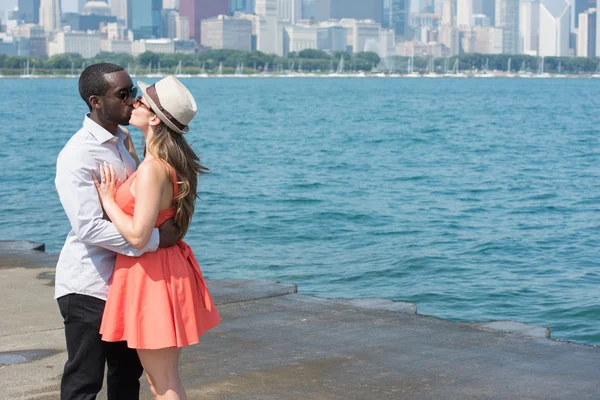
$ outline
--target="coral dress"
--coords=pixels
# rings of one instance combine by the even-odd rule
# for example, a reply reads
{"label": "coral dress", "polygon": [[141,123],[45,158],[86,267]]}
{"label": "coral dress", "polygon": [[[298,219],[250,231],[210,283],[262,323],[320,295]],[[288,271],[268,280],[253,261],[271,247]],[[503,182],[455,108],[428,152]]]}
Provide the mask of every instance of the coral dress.
{"label": "coral dress", "polygon": [[[102,340],[110,342],[119,341],[127,341],[128,347],[139,349],[158,349],[172,347],[182,347],[198,343],[201,335],[219,324],[220,317],[211,297],[198,264],[189,246],[181,240],[175,246],[168,248],[160,248],[155,252],[146,253],[139,257],[131,257],[118,254],[100,329]],[[133,217],[135,198],[129,188],[136,177],[135,173],[117,189],[115,200],[125,213]],[[175,207],[159,211],[155,228],[175,215]],[[177,193],[177,180],[174,170],[170,168],[173,174],[174,189],[174,198]]]}

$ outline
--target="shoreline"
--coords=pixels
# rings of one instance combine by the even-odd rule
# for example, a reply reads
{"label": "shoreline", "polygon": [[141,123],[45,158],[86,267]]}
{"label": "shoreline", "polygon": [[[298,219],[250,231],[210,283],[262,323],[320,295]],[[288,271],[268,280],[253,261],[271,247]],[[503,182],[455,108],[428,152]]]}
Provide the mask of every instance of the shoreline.
{"label": "shoreline", "polygon": [[[455,322],[416,314],[416,305],[381,299],[327,299],[298,294],[296,285],[269,281],[221,281],[208,279],[207,284],[222,317],[222,324],[202,336],[200,344],[183,349],[180,367],[183,382],[189,399],[263,400],[268,399],[305,400],[371,400],[408,398],[416,400],[442,399],[446,400],[483,399],[495,400],[596,398],[600,387],[596,372],[600,367],[600,347],[546,339],[548,332],[545,328],[513,323],[503,326]],[[0,399],[23,399],[50,400],[59,397],[62,369],[67,358],[62,319],[52,298],[55,255],[45,253],[42,244],[24,241],[0,241],[0,289],[4,295],[0,308],[3,329],[0,335]],[[141,379],[141,399],[152,399],[147,382]],[[104,388],[98,398],[106,398]]]}
{"label": "shoreline", "polygon": [[[416,79],[420,78],[431,79],[600,79],[600,75],[596,74],[551,74],[547,73],[541,74],[514,74],[500,73],[478,74],[467,74],[463,73],[455,74],[389,74],[354,73],[332,74],[302,73],[275,74],[269,73],[257,73],[255,74],[224,74],[220,75],[212,74],[171,74],[180,79],[212,79],[233,78],[237,79],[252,78],[258,79],[277,78],[294,78],[313,79],[336,78],[334,79],[347,78],[380,79]],[[0,79],[78,79],[80,75],[0,75]],[[131,75],[132,78],[140,78],[151,79],[164,78],[170,74],[150,75]]]}
{"label": "shoreline", "polygon": [[[393,311],[406,312],[424,317],[452,323],[467,324],[487,329],[533,336],[563,343],[600,348],[600,345],[579,342],[558,338],[553,338],[549,327],[510,320],[485,320],[481,321],[453,320],[426,314],[418,314],[418,304],[378,297],[352,298],[328,298],[309,295],[305,296],[362,307],[387,309]],[[16,267],[39,268],[41,263],[51,262],[55,264],[58,259],[59,253],[45,253],[45,243],[24,240],[0,240],[0,270],[6,268],[6,259],[10,260]],[[51,283],[54,283],[53,277],[54,273],[52,271],[44,273],[44,279],[51,279]],[[286,285],[292,285],[296,288],[294,293],[298,293],[297,284],[285,282],[276,282]],[[15,260],[23,253],[27,253],[27,257],[23,257],[20,261],[15,264]],[[262,282],[253,280],[239,280],[241,281]],[[48,268],[55,270],[54,266]],[[212,281],[221,281],[217,279]]]}

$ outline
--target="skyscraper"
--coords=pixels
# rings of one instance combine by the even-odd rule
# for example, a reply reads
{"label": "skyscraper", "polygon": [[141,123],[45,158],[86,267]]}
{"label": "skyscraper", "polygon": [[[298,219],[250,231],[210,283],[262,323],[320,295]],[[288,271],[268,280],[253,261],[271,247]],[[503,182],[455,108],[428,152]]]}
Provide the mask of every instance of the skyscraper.
{"label": "skyscraper", "polygon": [[447,47],[451,56],[459,54],[459,33],[456,27],[456,14],[455,10],[456,4],[453,0],[443,0],[442,17],[439,32],[439,42]]}
{"label": "skyscraper", "polygon": [[201,29],[200,20],[215,17],[219,15],[228,15],[230,11],[230,5],[229,0],[180,0],[180,5],[179,12],[181,16],[188,17],[190,32],[190,36],[196,40],[199,45],[201,42]]}
{"label": "skyscraper", "polygon": [[579,27],[577,38],[577,48],[576,55],[579,57],[596,57],[596,17],[597,19],[596,9],[592,8],[583,12],[578,15]]}
{"label": "skyscraper", "polygon": [[255,1],[253,0],[231,0],[230,3],[230,11],[233,13],[237,11],[243,12],[246,13],[253,13],[255,8]]}
{"label": "skyscraper", "polygon": [[127,11],[128,7],[128,0],[111,0],[110,2],[112,15],[116,16],[118,20],[124,21],[126,24],[128,21]]}
{"label": "skyscraper", "polygon": [[460,29],[470,29],[472,25],[473,4],[471,0],[457,0],[457,17],[456,15],[457,27]]}
{"label": "skyscraper", "polygon": [[354,18],[360,20],[367,19],[371,19],[377,22],[381,23],[383,19],[383,0],[316,0],[315,5],[315,19],[318,21],[325,21],[329,19]]}
{"label": "skyscraper", "polygon": [[302,0],[277,0],[278,16],[279,20],[289,22],[293,24],[298,20],[302,18]]}
{"label": "skyscraper", "polygon": [[410,4],[410,0],[384,0],[383,7],[383,17],[382,26],[385,28],[392,29],[396,37],[407,35],[408,21],[408,15]]}
{"label": "skyscraper", "polygon": [[302,0],[302,18],[305,19],[314,19],[315,17],[315,1],[317,0]]}
{"label": "skyscraper", "polygon": [[255,5],[255,14],[260,17],[256,22],[256,34],[257,50],[261,51],[268,54],[284,55],[283,42],[283,26],[278,21],[277,0],[256,0]]}
{"label": "skyscraper", "polygon": [[278,16],[278,0],[255,0],[255,14],[268,17],[273,16]]}
{"label": "skyscraper", "polygon": [[539,48],[539,56],[569,56],[570,24],[571,17],[570,13],[571,5],[565,0],[542,0],[540,7],[540,20],[539,35],[540,39]]}
{"label": "skyscraper", "polygon": [[503,53],[508,54],[517,54],[519,51],[519,0],[496,0],[495,17],[495,26],[503,29]]}
{"label": "skyscraper", "polygon": [[483,14],[489,17],[493,26],[495,22],[495,0],[472,0],[472,10],[473,14]]}
{"label": "skyscraper", "polygon": [[539,0],[520,0],[520,18],[519,25],[520,45],[519,52],[525,54],[536,56],[538,55],[539,45],[539,32],[540,10],[540,4]]}
{"label": "skyscraper", "polygon": [[129,29],[132,30],[135,39],[142,39],[157,38],[161,36],[161,20],[162,0],[151,0],[151,6],[148,5],[148,0],[127,0],[127,24]]}
{"label": "skyscraper", "polygon": [[60,30],[62,26],[61,21],[62,14],[61,13],[61,0],[41,0],[40,5],[39,13],[40,25],[44,27],[45,31],[48,32],[56,31]]}
{"label": "skyscraper", "polygon": [[19,0],[18,3],[19,16],[19,20],[27,23],[39,24],[40,0]]}
{"label": "skyscraper", "polygon": [[163,9],[179,9],[179,0],[163,0]]}
{"label": "skyscraper", "polygon": [[574,16],[574,27],[578,29],[579,23],[579,15],[585,11],[590,7],[590,1],[588,0],[575,0],[570,4],[573,4]]}

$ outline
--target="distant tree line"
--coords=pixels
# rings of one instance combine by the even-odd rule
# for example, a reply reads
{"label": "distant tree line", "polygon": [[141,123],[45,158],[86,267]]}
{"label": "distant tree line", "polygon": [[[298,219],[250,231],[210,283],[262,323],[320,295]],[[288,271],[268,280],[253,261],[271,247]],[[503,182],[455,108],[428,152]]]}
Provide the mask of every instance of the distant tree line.
{"label": "distant tree line", "polygon": [[35,68],[36,74],[68,74],[72,71],[77,74],[84,66],[94,63],[107,62],[118,64],[128,69],[132,74],[135,70],[138,74],[145,74],[151,69],[153,73],[160,67],[162,73],[174,73],[181,62],[181,73],[196,74],[202,72],[215,73],[221,64],[225,73],[233,73],[238,66],[243,66],[246,72],[262,71],[266,68],[271,71],[295,69],[295,70],[328,72],[331,68],[336,69],[341,58],[344,57],[345,70],[370,70],[381,62],[377,53],[367,52],[351,54],[343,52],[338,52],[332,55],[319,50],[304,50],[298,53],[290,53],[287,58],[255,51],[248,52],[235,50],[212,50],[191,54],[185,54],[181,53],[169,54],[146,52],[135,57],[125,53],[101,53],[90,59],[85,59],[76,53],[66,53],[44,58],[31,58],[20,56],[0,55],[0,71],[5,75],[21,75],[28,60],[30,69]]}
{"label": "distant tree line", "polygon": [[[109,62],[121,65],[128,69],[130,73],[144,74],[150,71],[155,72],[160,67],[162,73],[174,73],[181,62],[181,74],[215,73],[221,65],[225,74],[232,73],[242,65],[245,73],[261,71],[297,70],[301,69],[308,72],[326,72],[337,69],[340,59],[344,58],[345,71],[362,71],[405,72],[410,58],[398,56],[382,59],[374,52],[348,53],[339,51],[332,55],[320,50],[308,49],[282,57],[257,51],[213,50],[190,54],[177,53],[169,54],[146,52],[135,57],[125,53],[101,53],[90,59],[83,59],[78,53],[69,53],[40,58],[0,55],[0,75],[21,75],[28,60],[30,71],[35,67],[36,74],[59,75],[73,73],[77,74],[87,65],[100,62]],[[459,62],[459,70],[464,71],[487,69],[506,71],[510,58],[512,71],[523,70],[537,72],[542,58],[523,55],[509,55],[463,54],[455,57],[434,59],[434,67],[437,73],[452,68],[457,58]],[[554,73],[585,74],[595,72],[600,64],[600,58],[566,57],[545,57],[544,62],[544,71]],[[430,57],[414,57],[413,69],[418,72],[426,71],[430,62]]]}

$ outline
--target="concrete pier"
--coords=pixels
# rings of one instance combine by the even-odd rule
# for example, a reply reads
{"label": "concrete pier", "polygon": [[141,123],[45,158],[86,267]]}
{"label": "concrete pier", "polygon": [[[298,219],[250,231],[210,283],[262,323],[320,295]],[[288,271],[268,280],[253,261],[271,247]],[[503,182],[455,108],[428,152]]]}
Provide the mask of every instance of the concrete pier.
{"label": "concrete pier", "polygon": [[[200,344],[183,350],[181,370],[189,399],[266,399],[362,400],[373,399],[600,399],[600,348],[549,339],[549,329],[511,322],[459,323],[418,315],[414,304],[392,302],[384,299],[324,299],[297,294],[296,285],[261,281],[207,281],[223,319],[221,325],[203,337]],[[66,355],[62,320],[53,297],[53,280],[56,255],[46,254],[39,244],[27,242],[0,242],[0,399],[58,399],[60,378]],[[147,384],[142,382],[142,398],[152,398]]]}

